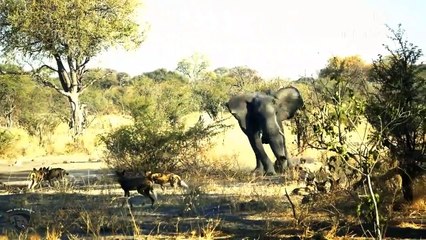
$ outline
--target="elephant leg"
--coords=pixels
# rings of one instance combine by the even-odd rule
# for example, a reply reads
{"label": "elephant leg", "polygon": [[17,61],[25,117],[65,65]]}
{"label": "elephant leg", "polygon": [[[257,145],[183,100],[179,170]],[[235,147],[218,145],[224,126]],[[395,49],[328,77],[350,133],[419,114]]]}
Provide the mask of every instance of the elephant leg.
{"label": "elephant leg", "polygon": [[253,171],[253,172],[257,172],[261,174],[263,174],[264,170],[263,165],[261,161],[260,157],[256,156],[256,166],[254,170]]}
{"label": "elephant leg", "polygon": [[249,133],[248,137],[252,148],[255,154],[256,158],[256,167],[255,171],[264,171],[265,175],[275,175],[276,173],[274,168],[272,162],[267,155],[263,147],[262,141],[259,135],[255,134],[251,135]]}
{"label": "elephant leg", "polygon": [[272,141],[270,141],[270,145],[273,152],[276,158],[275,165],[274,163],[275,171],[276,171],[283,174],[284,170],[288,167],[288,159],[286,155],[285,139],[280,135],[277,135],[270,139],[272,139]]}
{"label": "elephant leg", "polygon": [[276,129],[276,131],[270,133],[269,135],[271,148],[276,158],[276,160],[274,166],[276,171],[280,173],[283,173],[286,168],[290,167],[289,159],[289,155],[286,146],[284,130],[282,123],[283,122],[279,123],[275,115],[274,118],[275,122],[271,125],[275,125],[275,128],[270,128],[272,129]]}
{"label": "elephant leg", "polygon": [[281,126],[281,130],[280,134],[282,135],[283,145],[285,157],[286,158],[282,160],[284,160],[286,164],[284,164],[283,168],[287,168],[291,167],[290,158],[290,156],[287,150],[285,138],[284,131],[284,127],[281,121],[280,128]]}

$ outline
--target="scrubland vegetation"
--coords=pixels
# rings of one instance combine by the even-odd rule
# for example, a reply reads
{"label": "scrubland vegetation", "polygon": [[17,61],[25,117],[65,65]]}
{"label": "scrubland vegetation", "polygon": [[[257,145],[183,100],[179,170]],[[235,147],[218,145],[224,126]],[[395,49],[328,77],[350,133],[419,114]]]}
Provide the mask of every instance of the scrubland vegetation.
{"label": "scrubland vegetation", "polygon": [[[255,70],[245,66],[210,69],[207,60],[198,55],[182,60],[175,70],[160,69],[135,76],[109,69],[85,69],[86,63],[102,49],[113,45],[114,37],[120,36],[118,43],[131,41],[137,36],[129,19],[118,20],[133,10],[122,7],[110,25],[100,20],[106,30],[93,37],[89,34],[80,42],[62,43],[48,32],[35,34],[26,22],[16,24],[6,16],[17,13],[5,5],[0,18],[4,22],[11,21],[9,28],[0,25],[4,37],[0,39],[0,44],[8,57],[16,53],[49,56],[56,60],[57,68],[43,65],[29,72],[18,64],[5,61],[0,65],[0,154],[2,161],[79,153],[100,159],[111,169],[166,171],[179,173],[190,185],[190,190],[172,189],[159,193],[159,204],[151,209],[145,206],[134,209],[120,207],[121,194],[107,170],[89,183],[72,181],[55,187],[53,191],[25,192],[24,188],[4,185],[3,208],[16,204],[37,210],[31,220],[31,227],[20,231],[7,228],[3,233],[12,239],[41,238],[52,239],[109,238],[207,238],[283,238],[292,237],[320,239],[363,237],[382,238],[388,236],[398,238],[417,237],[424,233],[425,202],[426,98],[426,68],[418,62],[423,52],[405,39],[403,28],[388,29],[396,48],[385,46],[388,55],[380,56],[370,65],[357,56],[333,57],[327,62],[317,78],[283,79],[262,79]],[[302,197],[291,190],[299,187],[299,172],[291,168],[282,176],[265,177],[252,175],[238,166],[240,156],[217,153],[234,148],[233,144],[220,145],[221,137],[232,128],[224,103],[235,93],[258,91],[273,91],[288,85],[298,87],[305,100],[305,107],[286,126],[287,133],[296,140],[287,142],[296,158],[310,157],[323,164],[329,173],[325,178],[331,180],[331,189],[319,189],[320,176],[313,172],[316,186]],[[53,49],[52,45],[29,46],[35,35],[42,43],[52,38],[59,41],[59,49]],[[66,25],[72,20],[64,17],[65,10],[58,7],[51,17],[61,19],[60,23]],[[106,34],[127,23],[131,26],[119,35]],[[72,38],[74,32],[62,29],[64,38]],[[37,9],[32,9],[28,16],[38,18]],[[19,36],[28,46],[16,43]],[[248,155],[245,161],[254,162],[254,156]],[[15,36],[14,26],[23,34]],[[77,22],[83,26],[93,26],[86,22]],[[249,143],[244,137],[238,141]],[[89,36],[100,41],[90,41]]]}

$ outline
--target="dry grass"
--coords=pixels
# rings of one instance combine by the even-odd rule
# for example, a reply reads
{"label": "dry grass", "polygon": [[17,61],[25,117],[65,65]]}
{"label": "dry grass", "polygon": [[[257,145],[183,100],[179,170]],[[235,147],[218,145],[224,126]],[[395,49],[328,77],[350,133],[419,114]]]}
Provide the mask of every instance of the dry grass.
{"label": "dry grass", "polygon": [[[263,222],[260,226],[265,237],[283,237],[297,236],[301,238],[310,238],[337,239],[342,237],[342,229],[348,228],[352,224],[357,224],[354,212],[356,201],[345,191],[322,195],[313,202],[306,204],[300,204],[302,197],[294,195],[289,196],[295,204],[298,221],[294,221],[290,206],[284,195],[284,189],[291,193],[291,186],[286,184],[281,177],[258,179],[254,182],[248,182],[242,183],[238,180],[228,180],[208,178],[187,178],[191,188],[189,192],[168,187],[165,191],[156,188],[159,199],[158,205],[152,209],[148,207],[138,207],[132,210],[127,204],[123,207],[118,206],[120,202],[112,200],[123,194],[117,185],[109,185],[99,189],[97,185],[90,185],[81,190],[74,186],[54,194],[49,194],[43,190],[36,195],[31,196],[21,195],[16,195],[16,201],[36,206],[38,213],[34,216],[32,229],[37,229],[43,233],[43,239],[58,239],[65,236],[69,239],[94,238],[115,239],[206,239],[235,238],[232,234],[223,230],[234,224],[244,224],[240,221]],[[19,234],[11,232],[7,235],[12,239],[28,239],[31,231]],[[407,222],[399,226],[420,229],[419,225]],[[212,209],[223,210],[221,214],[211,214]],[[351,231],[347,230],[347,237],[352,236]],[[234,222],[233,217],[242,219]],[[245,230],[235,228],[236,232]],[[51,218],[46,218],[46,213]]]}
{"label": "dry grass", "polygon": [[[224,123],[234,126],[215,137],[215,146],[207,153],[208,177],[205,172],[198,175],[190,172],[182,176],[191,187],[188,192],[169,188],[164,192],[157,188],[159,198],[158,205],[153,209],[143,205],[132,210],[126,203],[125,207],[119,207],[123,192],[107,178],[95,182],[86,181],[82,187],[69,182],[48,191],[42,190],[29,194],[16,195],[15,202],[26,206],[36,206],[38,213],[34,215],[32,229],[24,233],[8,232],[5,239],[29,239],[32,235],[36,239],[57,239],[62,236],[71,239],[91,238],[120,239],[204,239],[235,238],[235,236],[223,230],[234,225],[235,230],[244,232],[248,229],[239,229],[245,221],[258,227],[265,238],[270,237],[282,238],[297,236],[301,238],[320,237],[324,239],[348,239],[354,237],[349,231],[342,236],[342,229],[349,229],[348,225],[358,223],[355,213],[356,199],[350,194],[344,191],[327,195],[322,195],[310,204],[302,205],[300,196],[290,196],[295,204],[298,219],[295,221],[290,205],[284,196],[286,188],[289,193],[298,185],[291,182],[286,182],[283,176],[268,178],[256,177],[248,172],[255,167],[254,156],[246,137],[239,128],[235,119],[230,118]],[[97,162],[92,162],[87,160],[101,158],[103,149],[96,144],[96,135],[131,122],[128,118],[117,116],[104,116],[94,120],[79,142],[74,143],[69,139],[67,126],[58,126],[47,147],[41,151],[33,138],[21,132],[14,148],[9,150],[11,159],[25,158],[22,166],[13,166],[14,171],[33,169],[31,164],[57,164],[57,167],[94,170],[105,166]],[[416,190],[416,201],[405,210],[404,214],[424,214],[426,207],[425,199],[426,189],[424,185]],[[36,156],[43,154],[65,154],[79,152],[83,154],[68,158],[49,156],[44,158]],[[296,153],[294,138],[286,128],[287,142],[290,152]],[[322,153],[311,150],[304,152],[304,156],[319,159]],[[194,114],[187,117],[188,124],[197,120],[199,115]],[[402,226],[419,227],[412,223],[406,222]],[[266,146],[268,155],[273,156],[271,150]],[[232,222],[233,216],[241,222]],[[28,161],[34,157],[38,163]],[[83,163],[74,166],[73,161]],[[390,189],[396,187],[390,183]],[[47,220],[46,215],[52,216]]]}

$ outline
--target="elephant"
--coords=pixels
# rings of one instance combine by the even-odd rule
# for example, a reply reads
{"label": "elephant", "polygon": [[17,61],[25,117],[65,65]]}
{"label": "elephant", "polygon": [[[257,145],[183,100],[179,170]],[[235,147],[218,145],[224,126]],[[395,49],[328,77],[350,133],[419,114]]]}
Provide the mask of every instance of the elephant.
{"label": "elephant", "polygon": [[[247,93],[238,95],[231,97],[225,105],[229,111],[237,120],[241,129],[247,136],[256,158],[256,167],[254,171],[268,175],[275,175],[277,172],[282,173],[288,167],[290,167],[289,157],[286,146],[283,126],[282,121],[290,119],[294,116],[296,112],[304,106],[304,102],[298,89],[294,87],[290,86],[281,88],[277,91]],[[276,158],[275,164],[272,164],[264,149],[263,144],[269,144]]]}

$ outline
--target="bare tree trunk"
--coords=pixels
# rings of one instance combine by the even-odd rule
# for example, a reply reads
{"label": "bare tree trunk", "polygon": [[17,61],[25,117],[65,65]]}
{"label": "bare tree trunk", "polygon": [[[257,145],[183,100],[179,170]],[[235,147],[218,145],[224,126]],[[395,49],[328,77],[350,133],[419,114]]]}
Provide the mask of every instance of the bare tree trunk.
{"label": "bare tree trunk", "polygon": [[10,108],[9,111],[5,113],[6,121],[6,127],[8,128],[12,128],[13,126],[13,114],[15,106],[14,106]]}
{"label": "bare tree trunk", "polygon": [[[86,84],[82,84],[82,76],[85,71],[85,67],[90,58],[88,58],[78,60],[70,56],[64,57],[58,54],[54,55],[57,67],[56,69],[47,65],[44,65],[38,69],[40,70],[45,67],[56,72],[58,75],[61,87],[59,87],[50,81],[45,80],[41,75],[37,75],[42,83],[46,86],[54,89],[61,94],[67,97],[70,107],[70,113],[69,126],[73,131],[73,136],[74,138],[82,133],[86,126],[86,106],[80,103],[79,98],[80,94],[88,87],[94,83],[97,79],[93,80]],[[65,68],[64,60],[69,68]]]}
{"label": "bare tree trunk", "polygon": [[85,123],[85,118],[84,109],[82,109],[82,105],[80,103],[79,98],[79,94],[77,93],[73,93],[68,96],[68,98],[71,110],[70,117],[69,127],[73,130],[73,135],[76,136],[80,135],[83,132]]}
{"label": "bare tree trunk", "polygon": [[413,180],[411,176],[407,173],[403,172],[402,174],[401,172],[402,184],[402,191],[404,199],[409,202],[412,202],[414,197],[413,194]]}

